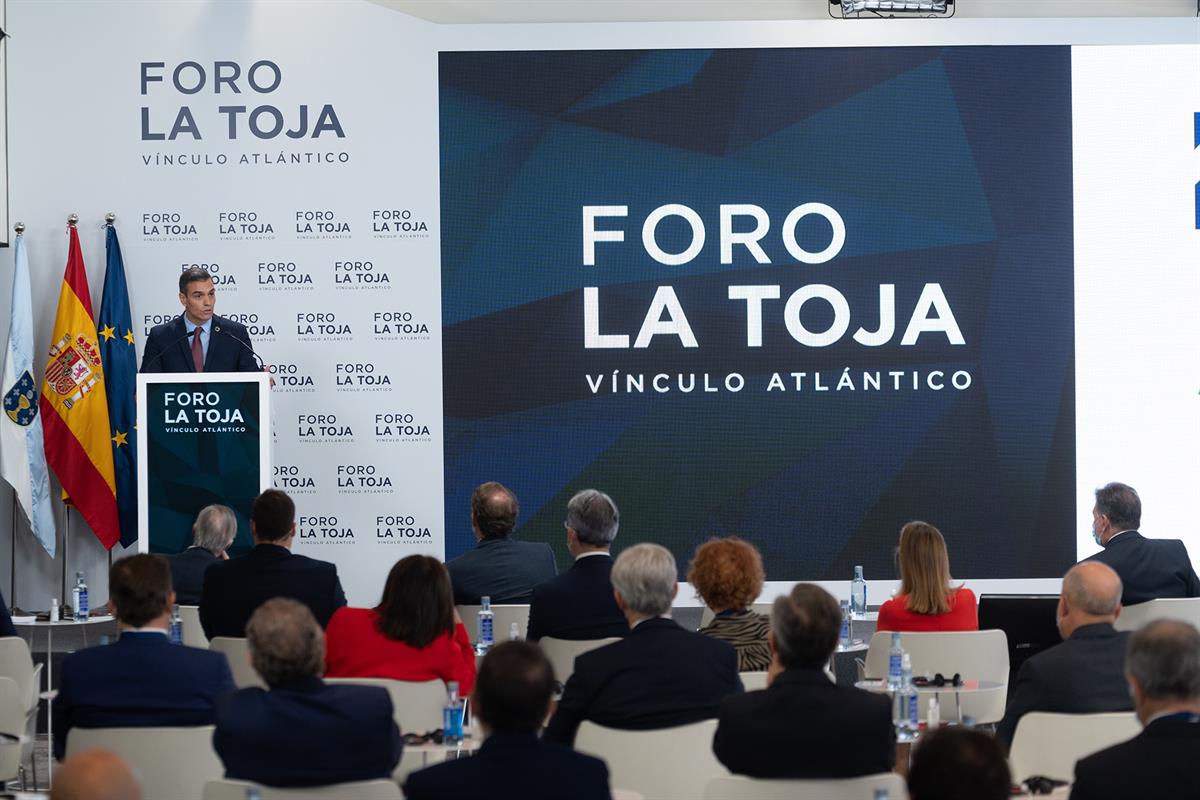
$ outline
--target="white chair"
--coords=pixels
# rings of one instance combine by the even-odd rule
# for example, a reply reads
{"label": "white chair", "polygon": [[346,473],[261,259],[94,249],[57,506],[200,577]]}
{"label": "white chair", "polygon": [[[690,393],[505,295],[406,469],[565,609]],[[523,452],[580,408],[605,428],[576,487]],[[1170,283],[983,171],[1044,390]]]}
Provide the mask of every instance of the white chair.
{"label": "white chair", "polygon": [[712,751],[712,741],[717,725],[716,720],[705,720],[694,724],[655,730],[616,730],[585,721],[580,725],[575,742],[575,750],[601,758],[608,763],[611,784],[639,792],[648,800],[662,800],[666,798],[699,798],[710,780],[730,774],[717,760]]}
{"label": "white chair", "polygon": [[439,679],[418,682],[376,678],[347,677],[343,678],[325,678],[326,682],[332,684],[351,684],[377,686],[387,689],[392,701],[394,718],[402,733],[424,733],[442,728],[442,714],[447,702],[447,686]]}
{"label": "white chair", "polygon": [[0,677],[0,733],[19,738],[18,742],[6,742],[0,745],[0,785],[21,775],[24,745],[21,740],[28,741],[26,710],[24,706],[24,696],[16,681],[9,677]]}
{"label": "white chair", "polygon": [[894,772],[853,778],[817,780],[776,780],[754,779],[741,776],[722,777],[710,780],[703,794],[703,800],[796,800],[800,798],[812,798],[816,800],[869,800],[878,789],[886,790],[889,800],[907,800],[908,795],[903,778]]}
{"label": "white chair", "polygon": [[198,606],[190,605],[180,605],[180,612],[182,627],[182,643],[187,646],[205,649],[209,647],[209,641],[205,635],[200,621]]}
{"label": "white chair", "polygon": [[749,671],[738,673],[743,685],[744,691],[750,691],[759,690],[767,688],[767,671]]}
{"label": "white chair", "polygon": [[1068,714],[1041,712],[1031,712],[1022,716],[1018,722],[1009,756],[1013,782],[1020,782],[1031,776],[1039,775],[1066,781],[1073,780],[1075,763],[1082,758],[1136,736],[1142,730],[1134,712],[1082,714]]}
{"label": "white chair", "polygon": [[260,800],[401,800],[402,796],[399,785],[393,781],[380,779],[376,780],[344,783],[318,787],[294,788],[272,788],[244,781],[223,779],[210,781],[203,786],[203,800],[246,800],[248,790],[257,788]]}
{"label": "white chair", "polygon": [[266,687],[265,683],[251,664],[249,654],[247,641],[243,638],[227,637],[218,636],[213,638],[208,645],[209,650],[225,654],[229,663],[235,685],[238,689],[252,687]]}
{"label": "white chair", "polygon": [[[526,634],[529,612],[529,604],[496,605],[490,606],[493,613],[493,633],[495,642],[507,641],[510,637],[511,623],[517,623],[521,640],[525,638]],[[479,635],[478,614],[481,609],[481,605],[459,605],[457,608],[472,643],[479,642]]]}
{"label": "white chair", "polygon": [[142,787],[143,800],[176,800],[200,797],[207,782],[223,777],[224,769],[212,746],[214,725],[194,727],[89,728],[71,728],[66,745],[66,756],[98,747],[114,752],[127,763]]}
{"label": "white chair", "polygon": [[543,637],[538,642],[552,666],[556,680],[565,685],[568,678],[573,674],[576,657],[582,654],[606,645],[620,641],[617,637],[588,640],[565,640],[552,637]]}
{"label": "white chair", "polygon": [[[1007,635],[998,629],[959,632],[901,633],[901,644],[911,657],[914,675],[933,675],[939,672],[948,679],[958,672],[965,680],[989,681],[998,685],[997,689],[958,693],[963,715],[972,717],[979,723],[995,723],[1003,718],[1006,703],[1009,672]],[[867,654],[865,672],[867,678],[887,678],[891,632],[877,631],[872,638]],[[942,720],[953,720],[957,713],[955,692],[950,687],[938,694]],[[924,719],[927,710],[923,707],[920,714]],[[931,699],[934,693],[922,693]]]}
{"label": "white chair", "polygon": [[[754,612],[770,617],[773,607],[773,602],[771,603],[755,603],[749,608]],[[705,605],[702,612],[700,627],[703,627],[711,623],[715,616],[712,610]]]}
{"label": "white chair", "polygon": [[1123,607],[1114,625],[1117,630],[1126,631],[1136,630],[1149,621],[1163,619],[1186,621],[1200,629],[1200,598],[1165,598]]}
{"label": "white chair", "polygon": [[27,737],[20,749],[21,762],[29,765],[35,788],[38,784],[35,757],[34,743],[37,732],[37,715],[42,687],[43,664],[34,665],[28,645],[21,637],[0,637],[0,676],[12,679],[17,688],[17,698],[23,710],[25,721],[23,729],[3,731],[11,734]]}

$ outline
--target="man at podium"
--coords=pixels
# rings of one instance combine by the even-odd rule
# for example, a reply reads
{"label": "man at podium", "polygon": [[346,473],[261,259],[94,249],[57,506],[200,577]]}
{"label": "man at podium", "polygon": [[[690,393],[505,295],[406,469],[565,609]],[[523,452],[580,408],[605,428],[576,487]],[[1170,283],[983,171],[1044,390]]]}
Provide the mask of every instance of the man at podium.
{"label": "man at podium", "polygon": [[155,326],[147,337],[141,369],[143,373],[256,372],[263,368],[250,342],[247,329],[241,324],[215,314],[215,289],[211,275],[204,268],[192,267],[182,272],[179,281],[179,296],[184,312],[173,321]]}

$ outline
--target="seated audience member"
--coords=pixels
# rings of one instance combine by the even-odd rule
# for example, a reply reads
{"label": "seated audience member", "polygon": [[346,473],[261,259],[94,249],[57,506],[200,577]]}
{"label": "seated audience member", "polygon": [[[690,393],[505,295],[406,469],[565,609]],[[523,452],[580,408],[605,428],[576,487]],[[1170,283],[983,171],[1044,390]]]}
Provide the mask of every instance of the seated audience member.
{"label": "seated audience member", "polygon": [[894,762],[895,744],[890,701],[887,696],[834,684],[823,671],[836,648],[841,625],[841,612],[837,601],[819,586],[798,583],[789,595],[778,597],[773,606],[769,639],[772,656],[767,689],[724,698],[721,704],[718,727],[713,740],[713,753],[732,772],[758,778],[843,778],[891,771]]}
{"label": "seated audience member", "polygon": [[207,568],[218,561],[227,559],[226,551],[232,544],[237,533],[237,521],[233,511],[227,506],[216,504],[205,507],[200,511],[192,528],[193,544],[179,554],[167,556],[178,603],[182,605],[199,605],[204,577]]}
{"label": "seated audience member", "polygon": [[101,749],[91,749],[74,754],[54,770],[50,800],[142,800],[141,788],[128,767],[120,757],[110,751]]}
{"label": "seated audience member", "polygon": [[977,603],[974,593],[963,586],[955,587],[951,583],[947,548],[942,534],[937,528],[924,522],[914,521],[907,524],[901,529],[898,552],[901,583],[899,593],[880,607],[876,629],[882,631],[929,632],[944,631],[978,631]]}
{"label": "seated audience member", "polygon": [[627,619],[630,631],[625,639],[578,656],[556,711],[543,734],[547,740],[572,745],[579,724],[586,719],[606,727],[624,729],[653,729],[676,726],[715,717],[722,697],[742,690],[735,650],[727,643],[685,630],[668,617],[677,589],[677,568],[672,554],[661,545],[642,543],[625,550],[616,558],[611,575],[616,601]]}
{"label": "seated audience member", "polygon": [[1120,612],[1121,581],[1114,571],[1102,563],[1084,562],[1075,566],[1064,576],[1057,614],[1057,625],[1064,641],[1030,658],[1022,665],[1010,690],[1006,714],[997,727],[997,736],[1006,746],[1010,746],[1020,717],[1029,712],[1086,713],[1129,711],[1132,705],[1124,675],[1125,655],[1129,633],[1115,631],[1113,624]]}
{"label": "seated audience member", "polygon": [[762,591],[765,575],[760,554],[754,546],[737,537],[721,539],[714,538],[698,547],[688,570],[687,579],[714,615],[713,621],[700,629],[699,633],[731,643],[737,652],[739,672],[768,670],[772,658],[767,639],[770,623],[769,618],[749,608]]}
{"label": "seated audience member", "polygon": [[12,621],[9,608],[1,592],[0,595],[0,637],[16,636],[18,635]]}
{"label": "seated audience member", "polygon": [[537,646],[528,642],[510,641],[495,646],[483,659],[470,705],[486,737],[477,753],[468,759],[449,760],[409,775],[403,789],[407,800],[498,800],[509,798],[524,800],[609,800],[609,773],[603,761],[539,739],[537,735],[550,709],[556,681],[547,658]]}
{"label": "seated audience member", "polygon": [[1200,798],[1200,771],[1195,760],[1200,753],[1200,633],[1187,622],[1159,620],[1147,624],[1131,635],[1126,668],[1137,715],[1144,727],[1139,736],[1082,759],[1076,766],[1071,800],[1112,800],[1143,797]]}
{"label": "seated audience member", "polygon": [[568,550],[574,558],[574,565],[561,575],[538,585],[533,590],[526,638],[534,642],[546,636],[569,640],[584,640],[626,636],[628,625],[614,598],[610,577],[613,560],[609,550],[619,528],[619,511],[609,496],[592,488],[574,494],[567,506],[566,532]]}
{"label": "seated audience member", "polygon": [[991,736],[981,731],[957,727],[944,727],[922,736],[913,753],[907,779],[910,800],[1005,800],[1011,796],[1011,776],[1002,746]]}
{"label": "seated audience member", "polygon": [[449,577],[443,564],[434,557],[413,555],[396,562],[388,575],[379,605],[372,609],[344,607],[335,612],[326,629],[325,676],[330,677],[368,677],[412,681],[440,679],[445,682],[457,681],[463,696],[470,692],[474,682],[476,669],[474,650],[453,602]]}
{"label": "seated audience member", "polygon": [[95,646],[67,655],[63,662],[58,695],[53,704],[54,720],[54,755],[61,760],[71,728],[93,728],[161,726],[197,726],[213,724],[217,699],[235,689],[227,660],[223,654],[171,644],[168,635],[170,612],[174,602],[168,565],[162,557],[142,553],[114,562],[109,575],[110,601],[120,629],[119,639],[111,645]]}
{"label": "seated audience member", "polygon": [[375,686],[326,685],[320,678],[324,660],[324,634],[310,611],[302,604],[289,598],[275,598],[258,607],[246,625],[246,635],[253,665],[270,689],[246,688],[225,697],[218,706],[213,746],[225,766],[226,778],[246,780],[277,787],[313,786],[390,777],[401,755],[402,744],[388,690]]}
{"label": "seated audience member", "polygon": [[1192,565],[1183,542],[1175,539],[1147,539],[1140,534],[1141,501],[1133,487],[1114,482],[1096,490],[1092,529],[1093,539],[1105,549],[1085,560],[1101,562],[1113,568],[1121,579],[1123,587],[1122,605],[1132,605],[1159,598],[1187,598],[1200,596],[1200,581]]}
{"label": "seated audience member", "polygon": [[525,604],[530,602],[534,587],[554,577],[558,573],[553,551],[545,542],[524,542],[511,538],[520,511],[517,499],[507,488],[497,482],[488,482],[476,488],[471,497],[471,524],[477,544],[474,549],[447,562],[457,605],[479,605],[483,596],[489,596],[493,604]]}
{"label": "seated audience member", "polygon": [[239,638],[245,636],[245,626],[252,613],[266,600],[276,597],[289,597],[304,603],[323,627],[336,610],[347,603],[334,564],[291,553],[296,530],[294,502],[281,490],[270,489],[261,493],[254,501],[250,523],[254,548],[242,556],[213,564],[205,572],[199,615],[205,635],[210,639],[219,636]]}

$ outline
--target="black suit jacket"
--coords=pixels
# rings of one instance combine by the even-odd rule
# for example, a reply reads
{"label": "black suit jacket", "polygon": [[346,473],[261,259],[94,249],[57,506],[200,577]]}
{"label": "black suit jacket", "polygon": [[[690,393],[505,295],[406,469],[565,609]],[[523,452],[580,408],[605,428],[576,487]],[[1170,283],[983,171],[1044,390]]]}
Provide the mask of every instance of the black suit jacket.
{"label": "black suit jacket", "polygon": [[563,746],[539,741],[535,735],[506,735],[494,734],[485,740],[476,754],[469,758],[445,761],[409,775],[403,788],[407,800],[560,800],[566,797],[576,800],[610,800],[609,777],[606,765],[602,760],[575,752]]}
{"label": "black suit jacket", "polygon": [[569,640],[584,640],[626,636],[629,631],[627,620],[616,604],[610,579],[613,558],[606,553],[578,558],[567,572],[533,588],[526,639],[534,641],[547,636]]}
{"label": "black suit jacket", "polygon": [[291,553],[287,548],[272,544],[259,544],[244,555],[211,565],[205,573],[199,609],[200,620],[206,636],[244,637],[246,623],[257,607],[270,598],[283,596],[298,600],[308,606],[321,626],[325,627],[335,610],[347,604],[334,564]]}
{"label": "black suit jacket", "polygon": [[1133,708],[1124,672],[1125,656],[1129,633],[1116,631],[1109,623],[1081,626],[1065,641],[1034,656],[1023,664],[1010,690],[1006,714],[997,727],[997,735],[1006,746],[1010,746],[1020,716],[1033,711],[1064,713],[1093,713],[1127,711]]}
{"label": "black suit jacket", "polygon": [[892,771],[894,765],[895,743],[890,697],[834,684],[820,669],[791,669],[780,674],[767,689],[724,698],[712,747],[716,756],[731,772],[757,778],[790,778],[797,779],[844,778]]}
{"label": "black suit jacket", "polygon": [[393,707],[387,690],[374,686],[328,685],[315,677],[271,689],[247,688],[227,696],[218,704],[213,746],[225,766],[226,778],[252,781],[271,786],[314,786],[345,782],[390,778],[402,752],[402,741],[393,716]]}
{"label": "black suit jacket", "polygon": [[0,637],[14,636],[18,635],[12,621],[8,605],[1,592],[0,595]]}
{"label": "black suit jacket", "polygon": [[534,586],[556,577],[557,567],[551,546],[543,542],[523,542],[507,537],[481,540],[474,549],[446,563],[452,582],[456,605],[479,605],[482,596],[490,596],[492,604],[524,604],[530,602]]}
{"label": "black suit jacket", "polygon": [[1077,762],[1075,770],[1075,781],[1070,796],[1071,800],[1128,800],[1132,798],[1200,798],[1200,771],[1195,760],[1200,752],[1200,720],[1177,717],[1165,717],[1153,721],[1137,736],[1130,740],[1101,751]]}
{"label": "black suit jacket", "polygon": [[1112,538],[1102,551],[1085,560],[1102,562],[1113,568],[1122,580],[1123,590],[1122,605],[1132,605],[1159,598],[1187,598],[1200,596],[1200,581],[1191,563],[1185,546],[1180,540],[1148,539],[1135,530]]}
{"label": "black suit jacket", "polygon": [[166,556],[170,567],[173,587],[176,594],[176,602],[182,605],[198,605],[200,601],[205,573],[208,567],[219,560],[216,555],[201,547],[190,547],[180,553]]}
{"label": "black suit jacket", "polygon": [[[144,373],[195,373],[190,341],[182,314],[172,321],[155,326],[147,337],[140,371]],[[244,325],[214,314],[210,331],[210,339],[204,365],[206,372],[256,372],[260,369],[251,352],[252,348],[247,330]]]}
{"label": "black suit jacket", "polygon": [[655,618],[642,621],[622,640],[578,656],[556,712],[546,728],[544,739],[572,745],[578,726],[584,720],[617,729],[655,729],[682,725],[716,717],[723,697],[742,691],[735,650],[730,644],[684,629],[668,618]]}

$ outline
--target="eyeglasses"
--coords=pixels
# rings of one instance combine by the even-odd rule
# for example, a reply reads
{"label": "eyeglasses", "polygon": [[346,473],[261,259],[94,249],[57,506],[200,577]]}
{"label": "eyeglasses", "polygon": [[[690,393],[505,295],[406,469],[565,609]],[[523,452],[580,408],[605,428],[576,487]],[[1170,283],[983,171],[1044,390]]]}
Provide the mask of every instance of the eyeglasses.
{"label": "eyeglasses", "polygon": [[955,687],[962,687],[964,682],[960,673],[955,673],[952,677],[948,678],[941,673],[937,673],[931,678],[923,676],[914,677],[912,680],[913,686],[924,687],[943,687],[948,685]]}
{"label": "eyeglasses", "polygon": [[409,732],[403,735],[404,744],[409,745],[417,745],[431,743],[442,745],[444,735],[443,730],[439,729],[422,734]]}

